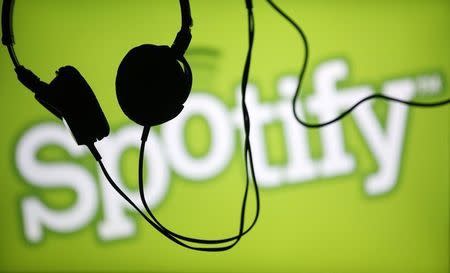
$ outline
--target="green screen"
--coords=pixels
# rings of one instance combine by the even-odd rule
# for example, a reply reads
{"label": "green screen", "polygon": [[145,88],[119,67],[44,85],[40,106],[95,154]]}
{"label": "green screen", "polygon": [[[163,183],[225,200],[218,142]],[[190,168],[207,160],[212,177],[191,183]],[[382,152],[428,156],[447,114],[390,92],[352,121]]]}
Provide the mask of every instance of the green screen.
{"label": "green screen", "polygon": [[[389,272],[449,272],[449,106],[429,109],[412,108],[386,101],[367,102],[338,124],[318,130],[305,129],[294,121],[290,104],[304,52],[298,33],[265,2],[254,0],[256,34],[247,101],[252,122],[252,141],[257,179],[261,188],[261,214],[257,225],[230,251],[219,253],[195,252],[178,246],[154,230],[112,190],[86,148],[78,147],[62,123],[38,104],[31,93],[18,82],[5,47],[0,49],[0,169],[2,184],[0,242],[0,272]],[[150,205],[161,222],[181,234],[204,238],[222,238],[237,234],[245,180],[240,102],[240,84],[248,41],[245,1],[219,1],[191,0],[191,9],[194,22],[192,42],[186,56],[192,67],[194,80],[192,91],[182,115],[167,124],[152,129],[147,147],[145,165],[146,190]],[[344,110],[363,96],[375,92],[410,100],[429,102],[450,97],[447,81],[450,75],[450,2],[445,0],[389,1],[316,1],[280,0],[276,2],[303,27],[310,42],[311,55],[299,104],[299,114],[312,122],[326,121]],[[180,25],[178,1],[27,1],[16,0],[14,17],[16,52],[20,61],[46,81],[51,81],[58,67],[70,64],[80,71],[94,91],[111,126],[111,135],[97,144],[111,175],[138,202],[137,167],[141,127],[132,123],[122,112],[115,96],[115,75],[121,60],[130,49],[141,44],[171,44]],[[250,224],[255,211],[255,199],[251,188],[245,224]]]}

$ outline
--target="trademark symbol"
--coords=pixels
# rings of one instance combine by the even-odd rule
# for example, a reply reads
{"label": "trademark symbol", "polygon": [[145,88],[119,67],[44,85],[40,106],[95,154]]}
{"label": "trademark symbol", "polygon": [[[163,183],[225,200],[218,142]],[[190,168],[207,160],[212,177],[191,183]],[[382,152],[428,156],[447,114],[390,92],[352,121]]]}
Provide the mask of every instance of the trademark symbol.
{"label": "trademark symbol", "polygon": [[441,76],[438,74],[428,74],[430,75],[425,75],[417,77],[415,82],[416,86],[417,94],[422,95],[435,95],[441,92],[443,84],[442,81]]}

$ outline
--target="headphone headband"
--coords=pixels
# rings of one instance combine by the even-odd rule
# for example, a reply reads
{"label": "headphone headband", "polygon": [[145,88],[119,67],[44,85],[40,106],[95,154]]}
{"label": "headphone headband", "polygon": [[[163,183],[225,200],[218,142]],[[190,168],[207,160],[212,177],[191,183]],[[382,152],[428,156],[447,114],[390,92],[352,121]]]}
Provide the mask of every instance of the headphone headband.
{"label": "headphone headband", "polygon": [[[20,65],[14,52],[13,46],[15,43],[14,39],[13,24],[13,16],[14,6],[15,0],[3,0],[1,21],[2,25],[2,41],[3,45],[7,46],[10,57],[13,62],[15,67],[21,66]],[[176,37],[173,46],[175,49],[179,51],[179,55],[183,55],[189,44],[191,38],[190,29],[193,23],[191,15],[190,6],[189,0],[179,0],[182,21],[181,28]]]}
{"label": "headphone headband", "polygon": [[181,11],[182,23],[181,29],[191,30],[190,29],[193,24],[193,20],[191,16],[190,5],[190,4],[189,0],[179,0],[180,7]]}
{"label": "headphone headband", "polygon": [[5,0],[3,1],[2,10],[2,41],[3,45],[8,46],[12,46],[14,43],[14,38],[12,24],[12,18],[13,12],[14,0]]}

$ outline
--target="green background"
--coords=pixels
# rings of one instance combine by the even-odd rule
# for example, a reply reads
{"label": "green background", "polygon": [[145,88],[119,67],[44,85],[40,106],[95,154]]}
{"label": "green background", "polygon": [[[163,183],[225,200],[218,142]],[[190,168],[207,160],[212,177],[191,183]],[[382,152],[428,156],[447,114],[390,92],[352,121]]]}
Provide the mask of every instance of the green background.
{"label": "green background", "polygon": [[[255,228],[232,250],[222,253],[200,253],[181,248],[151,229],[137,214],[130,212],[137,222],[136,235],[118,241],[101,241],[97,234],[97,226],[103,216],[102,198],[96,215],[89,225],[74,233],[62,234],[46,231],[42,242],[33,245],[26,241],[21,220],[20,201],[24,196],[35,195],[53,207],[69,207],[76,196],[64,189],[47,190],[30,187],[14,167],[14,156],[18,139],[28,129],[43,121],[57,121],[37,104],[29,92],[17,82],[6,49],[0,49],[0,168],[2,188],[0,202],[0,271],[17,272],[43,272],[80,271],[113,272],[134,271],[157,272],[449,272],[449,118],[448,107],[425,110],[410,109],[399,176],[396,187],[389,193],[379,196],[369,196],[364,192],[362,183],[365,177],[376,169],[376,162],[351,117],[343,121],[347,151],[356,157],[356,170],[349,175],[261,190],[262,207],[260,220]],[[378,88],[387,79],[435,71],[441,73],[444,83],[443,92],[432,100],[450,96],[446,83],[450,75],[450,1],[282,1],[278,4],[302,24],[310,40],[311,60],[305,83],[305,90],[312,90],[311,73],[318,64],[332,57],[343,57],[350,63],[350,86],[366,82]],[[178,1],[17,1],[14,17],[17,54],[20,60],[48,82],[57,68],[68,63],[77,67],[90,82],[114,131],[130,123],[116,102],[114,84],[116,69],[122,58],[130,48],[143,43],[169,44],[179,28]],[[188,59],[192,64],[195,79],[193,91],[204,90],[218,98],[229,108],[235,108],[235,88],[239,83],[247,45],[245,1],[218,1],[192,0],[191,6],[194,19],[193,38]],[[222,173],[210,181],[195,183],[172,172],[168,193],[155,211],[162,221],[182,233],[204,237],[221,237],[235,232],[243,186],[243,165],[239,136],[235,132],[236,148],[232,160]],[[264,1],[255,1],[256,36],[251,81],[259,86],[261,100],[278,101],[274,86],[280,75],[297,73],[302,52],[298,36]],[[187,128],[186,142],[191,152],[200,155],[208,149],[209,135],[203,119],[193,119]],[[94,161],[88,157],[74,159],[51,146],[40,155],[43,160],[67,160],[83,164],[98,179]],[[282,162],[286,156],[278,150],[284,142],[280,127],[267,128],[269,153],[272,162]],[[124,154],[127,183],[134,183],[137,151]],[[317,151],[318,140],[309,140]]]}

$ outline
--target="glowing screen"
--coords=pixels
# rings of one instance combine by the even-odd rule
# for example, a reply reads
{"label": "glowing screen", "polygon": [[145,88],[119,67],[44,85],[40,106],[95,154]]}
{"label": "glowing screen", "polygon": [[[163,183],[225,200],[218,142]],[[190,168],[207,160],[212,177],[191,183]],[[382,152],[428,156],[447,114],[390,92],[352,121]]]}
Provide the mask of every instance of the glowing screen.
{"label": "glowing screen", "polygon": [[[200,253],[181,248],[157,233],[114,192],[86,148],[77,146],[64,126],[34,100],[33,95],[18,83],[5,47],[0,49],[0,168],[2,188],[0,242],[0,271],[19,272],[301,272],[449,272],[449,106],[430,109],[409,108],[396,103],[377,101],[366,103],[341,122],[319,130],[305,129],[296,123],[291,113],[291,101],[304,51],[297,32],[264,2],[254,0],[256,36],[247,101],[252,122],[252,140],[256,172],[261,190],[261,216],[255,228],[233,249],[224,253]],[[182,115],[165,125],[152,129],[146,151],[146,192],[151,207],[162,223],[182,234],[205,238],[220,238],[237,234],[245,171],[243,158],[240,101],[240,84],[248,40],[245,1],[218,1],[192,0],[193,40],[186,56],[192,67],[194,76],[193,89]],[[298,111],[309,121],[324,121],[336,115],[367,94],[378,92],[409,100],[434,101],[449,97],[450,57],[450,1],[395,1],[317,1],[279,0],[278,4],[303,27],[309,38],[311,55]],[[66,1],[16,0],[14,17],[16,51],[21,61],[46,81],[50,81],[59,67],[69,64],[78,68],[92,87],[111,126],[110,136],[97,144],[112,175],[138,203],[137,166],[141,127],[132,123],[122,112],[115,97],[114,81],[118,65],[129,49],[144,43],[171,44],[180,24],[178,1],[118,1],[94,0]],[[249,224],[254,214],[254,195],[251,191],[246,218]]]}

